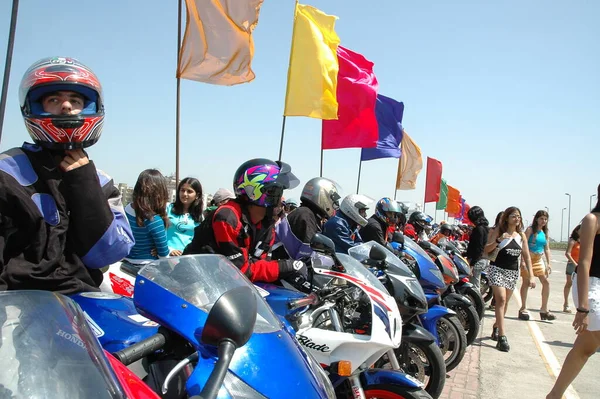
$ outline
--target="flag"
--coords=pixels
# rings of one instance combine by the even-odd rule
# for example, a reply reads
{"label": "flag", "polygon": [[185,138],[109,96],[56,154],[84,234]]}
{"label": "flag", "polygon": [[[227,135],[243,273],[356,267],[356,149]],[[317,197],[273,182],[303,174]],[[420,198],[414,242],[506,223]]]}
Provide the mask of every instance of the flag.
{"label": "flag", "polygon": [[403,129],[403,137],[401,143],[401,156],[399,160],[396,187],[399,190],[411,190],[416,188],[416,180],[423,166],[420,147],[415,143],[407,133]]}
{"label": "flag", "polygon": [[450,216],[455,217],[460,211],[460,200],[461,198],[460,191],[453,187],[448,184],[448,193],[446,210]]}
{"label": "flag", "polygon": [[373,63],[361,55],[338,45],[337,52],[337,57],[339,64],[337,83],[338,120],[322,120],[322,149],[355,148],[375,147],[378,137],[378,126],[375,114],[375,106],[377,97],[378,83],[373,70]]}
{"label": "flag", "polygon": [[437,202],[439,199],[442,171],[442,163],[434,158],[427,157],[426,187],[425,188],[425,203],[432,202]]}
{"label": "flag", "polygon": [[258,22],[259,10],[264,0],[186,0],[186,26],[180,52],[177,77],[202,82],[220,85],[233,85],[252,81],[256,76],[250,67],[254,52],[252,33]]}
{"label": "flag", "polygon": [[468,213],[471,207],[470,206],[468,203],[464,202],[463,204],[462,211],[462,215],[461,219],[464,223],[468,224],[472,224],[472,223],[468,216]]}
{"label": "flag", "polygon": [[284,112],[284,116],[304,116],[323,119],[338,119],[338,103],[336,99],[337,81],[339,66],[336,52],[340,40],[334,29],[335,22],[338,17],[329,15],[313,7],[306,5],[296,4],[295,19],[293,33]]}
{"label": "flag", "polygon": [[439,199],[436,204],[436,210],[445,210],[448,200],[448,187],[445,179],[442,178],[441,181]]}
{"label": "flag", "polygon": [[404,104],[393,99],[379,94],[377,100],[375,111],[378,129],[378,138],[375,148],[371,148],[363,147],[361,154],[361,161],[366,161],[381,158],[389,158],[387,157],[399,158],[401,154],[400,144],[402,140],[402,121],[404,108]]}

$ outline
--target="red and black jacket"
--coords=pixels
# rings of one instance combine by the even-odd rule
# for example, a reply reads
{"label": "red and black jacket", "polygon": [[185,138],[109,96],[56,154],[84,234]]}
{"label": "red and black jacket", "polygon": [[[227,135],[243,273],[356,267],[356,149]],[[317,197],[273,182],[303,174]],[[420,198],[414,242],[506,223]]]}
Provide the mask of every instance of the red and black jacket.
{"label": "red and black jacket", "polygon": [[257,224],[251,223],[249,216],[237,201],[230,201],[217,209],[212,216],[212,224],[213,238],[210,243],[205,241],[195,232],[194,238],[185,250],[183,254],[192,254],[206,252],[202,249],[207,245],[211,247],[214,252],[225,256],[236,266],[252,281],[272,282],[279,279],[279,262],[275,260],[266,260],[267,255],[275,239],[273,224],[262,221]]}

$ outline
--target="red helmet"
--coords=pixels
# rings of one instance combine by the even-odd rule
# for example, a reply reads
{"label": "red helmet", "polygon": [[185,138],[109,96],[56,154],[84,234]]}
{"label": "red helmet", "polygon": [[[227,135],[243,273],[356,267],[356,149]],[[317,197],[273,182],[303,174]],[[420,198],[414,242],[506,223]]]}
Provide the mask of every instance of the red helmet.
{"label": "red helmet", "polygon": [[[90,147],[100,138],[104,117],[104,107],[100,82],[94,73],[88,68],[75,59],[62,57],[48,57],[40,60],[33,64],[24,74],[19,89],[19,98],[21,110],[28,132],[35,143],[51,149],[68,149]],[[41,101],[45,95],[59,91],[70,91],[78,93],[84,97],[84,105],[82,111],[76,115],[54,115],[44,111]]]}

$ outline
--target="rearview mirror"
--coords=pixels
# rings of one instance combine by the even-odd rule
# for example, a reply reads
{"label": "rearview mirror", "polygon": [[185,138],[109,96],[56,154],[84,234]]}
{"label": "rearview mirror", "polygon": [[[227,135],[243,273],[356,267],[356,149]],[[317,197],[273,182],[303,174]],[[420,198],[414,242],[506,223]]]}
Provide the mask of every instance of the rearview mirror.
{"label": "rearview mirror", "polygon": [[312,250],[319,253],[323,253],[327,255],[334,256],[335,254],[335,245],[331,239],[321,234],[316,233],[311,241],[310,246]]}
{"label": "rearview mirror", "polygon": [[372,260],[377,261],[385,261],[387,257],[387,256],[384,250],[378,245],[374,245],[370,250],[369,254],[369,258]]}
{"label": "rearview mirror", "polygon": [[397,243],[404,244],[405,240],[404,241],[404,236],[402,232],[397,231],[396,233],[395,231],[392,237],[392,241]]}
{"label": "rearview mirror", "polygon": [[257,310],[256,296],[250,287],[242,286],[228,291],[219,297],[213,306],[209,313],[201,335],[201,342],[209,345],[218,346],[222,342],[227,340],[233,342],[238,348],[244,345],[248,341],[252,334],[256,320]]}

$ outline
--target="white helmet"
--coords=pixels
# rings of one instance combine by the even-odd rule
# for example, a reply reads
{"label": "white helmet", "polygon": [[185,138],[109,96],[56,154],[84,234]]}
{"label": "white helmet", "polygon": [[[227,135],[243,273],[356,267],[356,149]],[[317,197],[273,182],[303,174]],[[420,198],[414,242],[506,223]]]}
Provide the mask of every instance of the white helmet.
{"label": "white helmet", "polygon": [[[350,194],[343,199],[340,208],[341,211],[362,227],[366,226],[368,222],[366,218],[366,211],[369,207],[374,201],[373,199],[364,195],[356,194]],[[364,211],[362,215],[360,210]]]}

